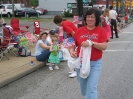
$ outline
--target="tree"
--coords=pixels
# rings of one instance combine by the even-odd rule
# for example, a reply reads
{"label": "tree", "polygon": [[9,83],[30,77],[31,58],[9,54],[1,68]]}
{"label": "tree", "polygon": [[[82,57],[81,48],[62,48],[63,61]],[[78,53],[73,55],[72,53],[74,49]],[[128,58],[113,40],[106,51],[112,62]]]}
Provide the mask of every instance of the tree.
{"label": "tree", "polygon": [[37,0],[31,0],[31,5],[34,6],[38,6],[39,1]]}

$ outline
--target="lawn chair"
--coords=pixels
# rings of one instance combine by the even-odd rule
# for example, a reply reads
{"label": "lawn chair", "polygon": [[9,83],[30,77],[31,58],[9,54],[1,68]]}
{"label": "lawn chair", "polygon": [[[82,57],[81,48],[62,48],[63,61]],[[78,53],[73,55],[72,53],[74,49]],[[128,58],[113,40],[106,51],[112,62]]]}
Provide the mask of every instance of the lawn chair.
{"label": "lawn chair", "polygon": [[9,60],[8,56],[5,54],[7,53],[9,48],[11,48],[10,44],[9,46],[10,40],[11,42],[10,36],[8,32],[9,32],[7,28],[3,28],[3,31],[1,39],[0,48],[0,60],[2,60],[2,59],[5,55],[8,60]]}
{"label": "lawn chair", "polygon": [[27,30],[20,30],[20,27],[24,28],[24,27],[28,29],[30,27],[28,26],[20,26],[19,19],[15,18],[12,18],[10,22],[12,28],[13,28],[12,32],[13,32],[15,36],[23,35],[25,33],[29,31]]}
{"label": "lawn chair", "polygon": [[37,40],[41,32],[46,31],[50,32],[48,31],[51,29],[45,28],[41,28],[40,25],[40,21],[39,20],[35,20],[34,23],[33,33],[35,36]]}
{"label": "lawn chair", "polygon": [[25,36],[28,38],[28,42],[30,45],[31,43],[33,47],[35,45],[33,44],[37,42],[37,41],[36,37],[29,32],[26,32]]}
{"label": "lawn chair", "polygon": [[17,43],[12,39],[11,34],[8,28],[4,27],[3,28],[3,38],[1,38],[0,51],[1,55],[0,60],[1,60],[3,56],[6,56],[8,60],[9,59],[6,54],[8,51],[8,53],[11,52],[16,56],[18,56],[18,54],[16,54],[13,50],[14,48],[18,49],[17,48],[16,46],[19,44]]}
{"label": "lawn chair", "polygon": [[5,45],[1,45],[0,43],[0,62],[4,56],[9,60],[8,56],[7,56],[5,51],[7,50],[4,50],[8,47]]}
{"label": "lawn chair", "polygon": [[9,60],[8,56],[6,54],[6,50],[8,46],[8,44],[10,40],[10,39],[3,37],[5,38],[0,38],[1,42],[0,43],[0,59],[1,61],[4,56]]}

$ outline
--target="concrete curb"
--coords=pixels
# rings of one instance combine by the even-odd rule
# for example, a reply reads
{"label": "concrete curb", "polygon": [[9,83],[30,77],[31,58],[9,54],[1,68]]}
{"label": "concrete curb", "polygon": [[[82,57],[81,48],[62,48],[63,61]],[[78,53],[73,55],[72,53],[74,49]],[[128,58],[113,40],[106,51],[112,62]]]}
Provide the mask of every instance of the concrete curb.
{"label": "concrete curb", "polygon": [[130,21],[128,24],[132,23],[133,21]]}
{"label": "concrete curb", "polygon": [[0,88],[18,79],[32,72],[37,70],[45,65],[45,61],[44,63],[42,62],[35,61],[36,64],[32,66],[31,67],[29,63],[28,63],[22,66],[20,66],[20,67],[6,73],[1,75],[0,76],[1,80],[0,78]]}

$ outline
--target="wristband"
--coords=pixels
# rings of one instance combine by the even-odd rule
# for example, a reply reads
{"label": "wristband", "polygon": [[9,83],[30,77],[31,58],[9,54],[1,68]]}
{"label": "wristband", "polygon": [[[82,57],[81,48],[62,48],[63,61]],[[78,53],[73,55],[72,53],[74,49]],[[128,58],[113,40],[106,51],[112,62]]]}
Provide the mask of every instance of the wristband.
{"label": "wristband", "polygon": [[92,46],[94,46],[96,43],[97,42],[92,42]]}

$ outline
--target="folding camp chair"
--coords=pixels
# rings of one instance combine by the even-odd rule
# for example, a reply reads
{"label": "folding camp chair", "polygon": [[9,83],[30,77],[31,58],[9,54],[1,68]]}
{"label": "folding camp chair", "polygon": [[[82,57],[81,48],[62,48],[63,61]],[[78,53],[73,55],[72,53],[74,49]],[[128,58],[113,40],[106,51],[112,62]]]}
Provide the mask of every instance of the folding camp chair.
{"label": "folding camp chair", "polygon": [[[3,28],[3,31],[4,33],[2,33],[0,40],[2,41],[0,42],[0,60],[2,60],[3,57],[6,56],[7,59],[9,60],[9,58],[7,57],[6,52],[8,47],[10,47],[8,46],[9,43],[12,40],[8,37],[9,35],[4,32],[8,32],[7,29]],[[5,33],[5,35],[4,34]],[[7,35],[5,36],[5,35]]]}
{"label": "folding camp chair", "polygon": [[35,45],[33,44],[37,42],[37,41],[36,37],[32,34],[30,32],[26,32],[25,36],[28,38],[28,43],[30,44],[31,43],[33,47]]}
{"label": "folding camp chair", "polygon": [[20,30],[20,27],[24,28],[24,27],[28,29],[30,26],[20,26],[19,19],[15,18],[12,18],[10,22],[11,26],[13,29],[12,31],[15,35],[16,36],[22,35],[27,32],[29,31],[27,30]]}
{"label": "folding camp chair", "polygon": [[1,45],[0,43],[0,59],[1,61],[4,56],[9,60],[9,59],[6,54],[5,50],[7,47],[7,45]]}
{"label": "folding camp chair", "polygon": [[35,20],[34,23],[33,33],[35,36],[37,40],[41,32],[45,31],[49,32],[50,29],[48,28],[41,28],[40,25],[40,21],[39,20]]}
{"label": "folding camp chair", "polygon": [[3,28],[3,38],[1,38],[2,40],[1,41],[0,48],[1,58],[0,56],[1,60],[4,55],[8,58],[6,59],[9,59],[6,54],[8,51],[8,53],[11,52],[16,56],[18,56],[13,50],[15,47],[17,49],[16,45],[17,47],[18,43],[13,40],[11,36],[11,34],[8,28],[4,27]]}

